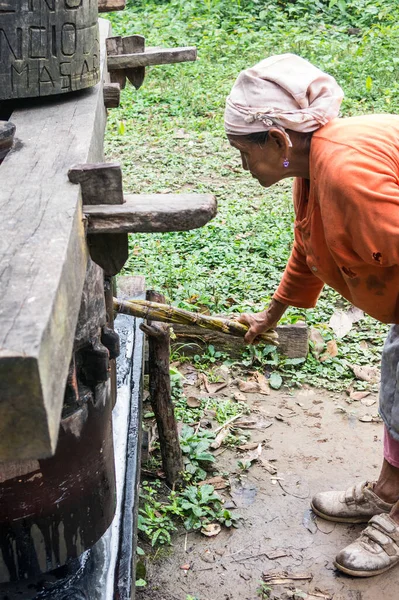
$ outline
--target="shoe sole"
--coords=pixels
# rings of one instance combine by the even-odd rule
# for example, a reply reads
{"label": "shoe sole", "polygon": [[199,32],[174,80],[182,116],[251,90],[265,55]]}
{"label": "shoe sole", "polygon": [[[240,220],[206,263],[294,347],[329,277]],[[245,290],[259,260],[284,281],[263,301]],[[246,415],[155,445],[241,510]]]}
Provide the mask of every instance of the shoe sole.
{"label": "shoe sole", "polygon": [[334,561],[334,565],[337,569],[345,574],[355,577],[363,578],[377,576],[386,572],[391,569],[399,563],[399,557],[396,562],[386,568],[375,571],[355,571],[347,568]]}
{"label": "shoe sole", "polygon": [[314,513],[319,517],[325,520],[337,523],[361,524],[368,523],[372,516],[366,517],[367,516],[357,518],[353,517],[336,517],[326,514],[322,513],[322,512],[315,508],[312,502],[311,504],[311,508]]}

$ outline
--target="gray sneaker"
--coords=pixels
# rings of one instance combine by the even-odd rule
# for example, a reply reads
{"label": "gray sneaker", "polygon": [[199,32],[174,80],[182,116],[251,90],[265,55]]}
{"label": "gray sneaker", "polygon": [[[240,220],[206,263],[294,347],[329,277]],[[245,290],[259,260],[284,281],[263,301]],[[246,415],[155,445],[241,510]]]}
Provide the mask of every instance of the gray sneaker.
{"label": "gray sneaker", "polygon": [[311,503],[311,507],[315,514],[324,519],[335,522],[350,523],[367,523],[371,517],[385,513],[389,513],[394,505],[384,502],[373,492],[375,483],[363,482],[357,484],[345,491],[338,491],[322,492],[315,495]]}
{"label": "gray sneaker", "polygon": [[372,518],[366,528],[357,540],[348,546],[338,554],[334,563],[337,569],[349,575],[357,577],[368,577],[378,575],[387,571],[399,563],[399,525],[388,515],[382,514]]}

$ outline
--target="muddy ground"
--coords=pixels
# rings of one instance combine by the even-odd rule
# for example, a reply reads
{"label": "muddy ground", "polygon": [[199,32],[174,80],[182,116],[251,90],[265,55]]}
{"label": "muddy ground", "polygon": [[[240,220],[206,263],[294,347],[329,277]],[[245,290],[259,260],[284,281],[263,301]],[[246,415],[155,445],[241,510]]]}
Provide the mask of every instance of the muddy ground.
{"label": "muddy ground", "polygon": [[[196,533],[175,535],[171,553],[147,564],[148,587],[137,592],[138,600],[186,600],[188,594],[202,600],[255,600],[259,597],[257,590],[263,574],[287,572],[310,578],[293,583],[272,587],[271,599],[302,598],[341,600],[398,600],[399,568],[381,576],[367,579],[355,579],[339,574],[334,568],[333,561],[337,552],[355,539],[363,527],[334,524],[316,518],[309,512],[309,503],[313,494],[321,490],[342,489],[361,480],[377,478],[382,458],[382,423],[358,421],[360,416],[377,414],[377,403],[368,408],[359,402],[347,405],[347,396],[313,389],[303,389],[292,392],[271,390],[271,395],[245,394],[253,416],[273,423],[267,429],[251,431],[251,441],[265,442],[261,458],[273,462],[278,474],[273,476],[260,463],[255,463],[240,481],[246,490],[241,500],[236,498],[237,510],[243,519],[240,529],[224,530],[216,537],[208,538]],[[237,471],[237,453],[229,449],[218,456],[218,471]],[[227,490],[221,490],[227,502],[232,502]],[[189,571],[180,569],[184,565],[189,565]],[[337,405],[348,409],[346,414]],[[298,595],[291,594],[295,588]]]}

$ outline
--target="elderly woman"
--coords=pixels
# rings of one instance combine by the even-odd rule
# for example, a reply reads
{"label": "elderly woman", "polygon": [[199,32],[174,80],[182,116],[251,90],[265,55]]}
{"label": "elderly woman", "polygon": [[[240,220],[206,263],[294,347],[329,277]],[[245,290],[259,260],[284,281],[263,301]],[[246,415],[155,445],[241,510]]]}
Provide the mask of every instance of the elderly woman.
{"label": "elderly woman", "polygon": [[337,118],[344,93],[334,79],[296,55],[285,54],[268,58],[240,74],[226,102],[225,126],[230,144],[240,152],[243,167],[266,188],[287,177],[294,177],[295,238],[292,252],[280,284],[266,310],[260,313],[241,315],[240,320],[250,326],[246,341],[252,344],[258,335],[274,327],[289,305],[304,308],[314,307],[324,284],[328,284],[353,304],[384,323],[393,323],[383,351],[380,411],[385,424],[383,465],[378,481],[357,484],[344,491],[319,492],[312,500],[312,508],[318,516],[331,521],[347,523],[368,523],[360,537],[337,555],[335,564],[338,569],[352,576],[366,577],[383,573],[399,562],[399,216],[399,116],[385,115]]}

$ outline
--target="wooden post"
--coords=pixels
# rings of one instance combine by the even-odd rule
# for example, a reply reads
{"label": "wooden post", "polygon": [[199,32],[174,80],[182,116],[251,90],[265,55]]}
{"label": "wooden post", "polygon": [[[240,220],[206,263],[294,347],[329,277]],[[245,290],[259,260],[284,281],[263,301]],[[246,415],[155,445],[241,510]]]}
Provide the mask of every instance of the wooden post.
{"label": "wooden post", "polygon": [[[166,324],[158,322],[149,322],[141,326],[142,330],[148,335],[149,343],[149,380],[151,405],[156,419],[160,443],[163,469],[169,484],[173,486],[178,482],[184,469],[182,456],[173,405],[171,397],[171,388],[169,368],[170,364],[170,327]],[[161,302],[165,301],[164,296],[149,289],[147,293],[147,300]]]}

